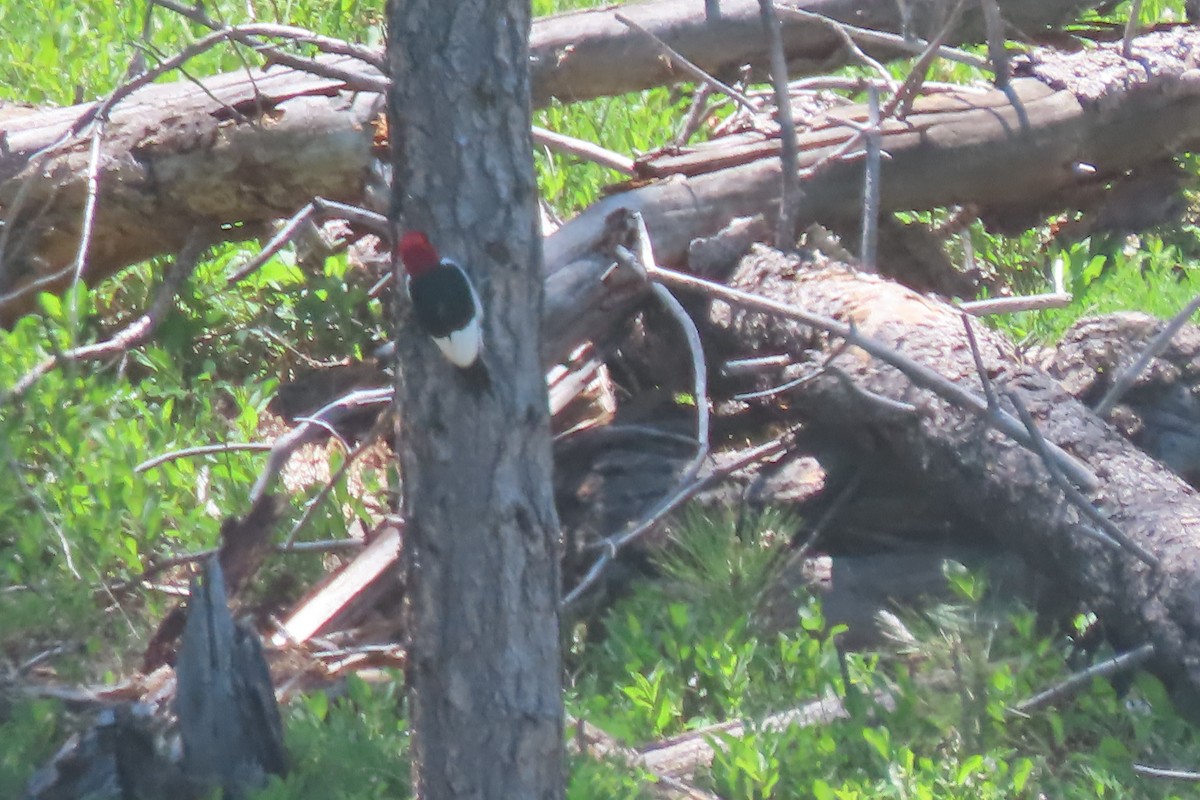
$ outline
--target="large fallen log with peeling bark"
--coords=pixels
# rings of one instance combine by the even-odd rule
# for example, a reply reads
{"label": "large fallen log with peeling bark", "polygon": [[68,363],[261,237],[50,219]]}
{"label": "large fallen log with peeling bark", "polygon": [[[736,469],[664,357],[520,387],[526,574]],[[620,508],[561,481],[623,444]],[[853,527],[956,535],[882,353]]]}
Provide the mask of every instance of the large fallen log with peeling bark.
{"label": "large fallen log with peeling bark", "polygon": [[[914,478],[973,522],[974,528],[1022,556],[1031,569],[1042,572],[1097,615],[1118,650],[1153,643],[1152,669],[1166,681],[1181,712],[1200,719],[1200,540],[1194,535],[1200,519],[1200,499],[1189,485],[1127,441],[1042,371],[1025,364],[1002,334],[976,328],[984,371],[1004,409],[1016,414],[1015,401],[1025,406],[1044,436],[1089,466],[1101,483],[1088,499],[1130,539],[1159,559],[1156,568],[1093,535],[1094,523],[1066,499],[1039,456],[995,431],[979,414],[956,406],[853,347],[839,351],[836,342],[806,326],[713,302],[709,325],[719,356],[789,353],[798,361],[829,361],[825,372],[787,395],[787,403],[807,421],[852,450],[855,459],[877,471],[891,470]],[[741,262],[729,281],[734,287],[837,319],[977,393],[984,392],[958,309],[892,283],[839,268],[815,268],[761,247]]]}
{"label": "large fallen log with peeling bark", "polygon": [[[1029,124],[1023,130],[1018,112],[1002,92],[992,90],[921,98],[906,120],[886,123],[881,147],[890,155],[882,169],[882,210],[927,209],[967,202],[994,213],[1070,207],[1078,194],[1095,192],[1097,186],[1200,143],[1200,30],[1180,28],[1139,38],[1140,62],[1122,58],[1117,44],[1071,55],[1044,54],[1021,69],[1030,76],[1012,82]],[[738,165],[660,181],[601,199],[546,240],[547,291],[546,346],[555,353],[568,349],[575,335],[584,335],[590,321],[579,310],[597,307],[606,295],[598,286],[610,263],[603,255],[614,211],[637,211],[644,216],[659,264],[682,267],[694,242],[719,233],[733,218],[761,216],[772,222],[777,215],[781,173],[778,159],[769,156]],[[859,214],[863,167],[860,162],[830,161],[804,181],[796,215],[799,227],[812,222],[845,220]],[[855,133],[839,119],[862,124],[868,112],[861,106],[838,108],[810,121],[800,139],[800,168],[814,167]],[[758,137],[764,149],[773,147],[765,135]]]}

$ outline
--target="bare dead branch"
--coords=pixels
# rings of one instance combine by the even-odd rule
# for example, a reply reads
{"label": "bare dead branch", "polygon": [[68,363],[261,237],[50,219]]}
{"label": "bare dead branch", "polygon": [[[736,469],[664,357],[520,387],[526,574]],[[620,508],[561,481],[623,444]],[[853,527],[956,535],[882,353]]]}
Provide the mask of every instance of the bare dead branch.
{"label": "bare dead branch", "polygon": [[878,91],[873,85],[867,88],[869,116],[869,128],[865,136],[866,157],[864,164],[863,197],[861,227],[860,266],[866,272],[877,273],[877,253],[882,174],[882,155],[880,139],[880,112]]}
{"label": "bare dead branch", "polygon": [[294,524],[286,537],[281,549],[288,552],[296,547],[296,538],[312,518],[315,512],[329,495],[335,486],[363,453],[377,442],[391,425],[390,414],[381,414],[367,435],[348,453],[339,467],[322,486],[319,492],[306,504],[301,516]]}
{"label": "bare dead branch", "polygon": [[29,371],[8,391],[0,394],[0,407],[22,396],[42,377],[55,367],[64,363],[100,359],[122,353],[146,341],[164,318],[176,294],[195,268],[204,249],[198,236],[194,234],[178,255],[164,279],[150,306],[144,314],[106,341],[74,348],[46,358]]}
{"label": "bare dead branch", "polygon": [[178,449],[146,460],[137,465],[134,469],[135,475],[174,460],[216,453],[243,451],[268,451],[272,449],[272,445],[264,443],[221,443]]}
{"label": "bare dead branch", "polygon": [[716,484],[748,466],[770,458],[782,452],[790,446],[794,431],[789,430],[777,437],[744,453],[741,457],[703,477],[696,479],[684,485],[658,503],[648,514],[622,531],[592,546],[601,550],[601,554],[583,578],[560,602],[560,608],[568,610],[597,581],[603,572],[623,547],[641,537],[684,503],[705,489]]}
{"label": "bare dead branch", "polygon": [[1067,307],[1073,300],[1073,294],[1064,292],[1052,292],[1043,294],[1027,296],[993,298],[959,303],[959,309],[975,317]]}
{"label": "bare dead branch", "polygon": [[984,18],[989,58],[992,64],[994,75],[994,85],[1005,94],[1017,115],[1021,130],[1029,130],[1029,119],[1023,104],[1012,84],[1009,58],[1005,45],[1005,26],[997,0],[981,0]]}
{"label": "bare dead branch", "polygon": [[389,226],[385,217],[362,208],[320,198],[315,198],[284,223],[258,254],[233,272],[226,280],[229,286],[239,282],[261,267],[295,238],[298,233],[306,225],[317,220],[344,219],[367,227],[384,239],[390,241],[391,237]]}
{"label": "bare dead branch", "polygon": [[[920,54],[930,47],[931,42],[927,42],[919,38],[906,38],[899,35],[834,21],[847,36],[862,41],[882,45],[915,55]],[[949,61],[960,63],[982,70],[991,71],[992,67],[987,61],[960,49],[938,44],[934,48],[937,56]],[[782,14],[802,18],[817,17],[823,19],[830,19],[814,13],[785,6],[779,9]]]}
{"label": "bare dead branch", "polygon": [[[106,120],[101,119],[93,129],[86,176],[86,197],[81,224],[81,230],[73,272],[72,290],[78,287],[82,279],[93,235],[99,184],[98,176],[101,147]],[[70,332],[73,342],[78,326],[78,293],[71,291],[69,299],[69,308]]]}
{"label": "bare dead branch", "polygon": [[650,41],[677,67],[692,76],[695,80],[708,85],[729,97],[750,112],[757,113],[759,109],[742,93],[709,74],[643,27],[622,14],[616,14],[613,18],[642,35]]}
{"label": "bare dead branch", "polygon": [[1193,782],[1200,782],[1200,772],[1161,768],[1135,763],[1131,766],[1134,772],[1149,777],[1176,780],[1183,780]]}
{"label": "bare dead branch", "polygon": [[992,382],[983,363],[982,358],[969,314],[963,312],[960,317],[967,337],[975,367],[982,386],[989,409],[994,411],[999,405]]}
{"label": "bare dead branch", "polygon": [[1138,26],[1141,10],[1142,0],[1131,0],[1129,13],[1124,30],[1122,41],[1122,53],[1125,58],[1133,58],[1132,51],[1133,40],[1137,33]]}
{"label": "bare dead branch", "polygon": [[1068,501],[1086,517],[1098,525],[1101,530],[1096,530],[1084,525],[1077,528],[1080,532],[1108,546],[1119,547],[1131,553],[1152,568],[1157,569],[1161,563],[1159,559],[1127,536],[1087,498],[1066,480],[1049,452],[1048,444],[1041,434],[1035,422],[1017,394],[1009,392],[1007,396],[1014,406],[1034,443],[1035,451],[1043,461],[1054,483],[1064,494]]}
{"label": "bare dead branch", "polygon": [[532,136],[535,144],[541,145],[550,150],[576,156],[630,177],[636,177],[637,173],[633,159],[605,148],[597,144],[562,134],[537,126],[532,126]]}
{"label": "bare dead branch", "polygon": [[1095,678],[1106,678],[1135,669],[1153,656],[1155,648],[1153,644],[1145,644],[1135,649],[1113,657],[1074,674],[1065,680],[1019,703],[1015,709],[1020,713],[1026,713],[1044,707],[1069,696],[1092,683]]}
{"label": "bare dead branch", "polygon": [[214,31],[234,31],[235,40],[247,45],[256,50],[269,52],[275,49],[259,40],[260,36],[287,39],[303,44],[310,44],[325,53],[348,56],[362,61],[383,73],[386,69],[384,57],[378,49],[355,44],[296,26],[255,22],[249,25],[231,26],[207,16],[199,5],[189,7],[171,0],[154,0],[154,5],[163,7]]}
{"label": "bare dead branch", "polygon": [[906,119],[917,97],[927,85],[925,81],[926,73],[941,50],[941,44],[957,26],[962,12],[963,0],[958,0],[950,11],[948,18],[942,28],[919,55],[899,89],[895,91],[881,114],[881,118],[890,118],[894,116],[899,119]]}
{"label": "bare dead branch", "polygon": [[250,492],[251,505],[257,504],[265,493],[274,479],[278,476],[295,450],[304,444],[313,441],[324,428],[352,411],[367,406],[386,405],[392,402],[393,386],[378,389],[356,390],[329,403],[316,412],[306,421],[278,439],[272,448],[266,465]]}
{"label": "bare dead branch", "polygon": [[[865,53],[855,41],[856,35],[870,39],[871,32],[843,23],[821,14],[797,8],[785,8],[782,12],[794,17],[822,24],[835,33],[841,40],[853,59],[875,71],[888,86],[891,92],[895,92],[895,81],[890,72],[879,62]],[[761,5],[765,0],[759,0]]]}
{"label": "bare dead branch", "polygon": [[674,141],[675,145],[682,148],[700,128],[716,108],[708,102],[714,90],[708,83],[701,83],[696,88],[688,113],[681,124]]}
{"label": "bare dead branch", "polygon": [[782,43],[782,39],[772,0],[759,0],[760,13],[767,42],[776,104],[776,120],[780,127],[780,143],[781,181],[780,210],[776,238],[777,249],[790,252],[795,249],[796,235],[795,209],[801,190],[798,171],[798,147],[788,88],[787,65]]}

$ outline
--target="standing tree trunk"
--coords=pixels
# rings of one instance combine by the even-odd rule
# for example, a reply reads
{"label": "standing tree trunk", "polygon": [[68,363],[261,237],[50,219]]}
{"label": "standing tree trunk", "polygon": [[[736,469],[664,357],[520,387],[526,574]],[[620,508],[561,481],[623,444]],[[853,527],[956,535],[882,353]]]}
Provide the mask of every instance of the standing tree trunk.
{"label": "standing tree trunk", "polygon": [[558,616],[557,517],[553,506],[547,396],[539,354],[539,324],[542,302],[541,249],[532,158],[528,58],[529,0],[390,0],[388,61],[394,84],[388,105],[395,174],[393,210],[403,230],[424,230],[441,253],[463,264],[484,302],[483,358],[492,381],[486,391],[469,384],[416,329],[404,299],[400,302],[397,339],[398,448],[405,490],[405,565],[408,591],[409,685],[416,794],[422,798],[559,798],[563,791],[563,738]]}

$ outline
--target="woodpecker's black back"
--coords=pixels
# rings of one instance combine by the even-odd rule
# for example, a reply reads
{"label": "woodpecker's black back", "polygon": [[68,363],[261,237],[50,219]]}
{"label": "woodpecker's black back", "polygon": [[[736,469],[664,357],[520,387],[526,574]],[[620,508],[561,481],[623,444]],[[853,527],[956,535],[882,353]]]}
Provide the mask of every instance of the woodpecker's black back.
{"label": "woodpecker's black back", "polygon": [[408,289],[415,314],[420,325],[434,338],[443,338],[466,327],[477,313],[477,303],[474,290],[462,269],[451,262],[443,261],[434,269],[418,276],[409,276]]}

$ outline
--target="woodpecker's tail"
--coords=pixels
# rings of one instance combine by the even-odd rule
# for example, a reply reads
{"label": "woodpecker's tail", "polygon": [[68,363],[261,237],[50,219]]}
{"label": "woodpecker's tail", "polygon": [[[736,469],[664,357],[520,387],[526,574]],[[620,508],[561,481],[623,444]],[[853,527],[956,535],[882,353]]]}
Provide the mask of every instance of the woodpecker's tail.
{"label": "woodpecker's tail", "polygon": [[482,357],[480,357],[467,367],[458,369],[457,372],[463,384],[472,394],[481,395],[490,392],[492,385],[491,377]]}

